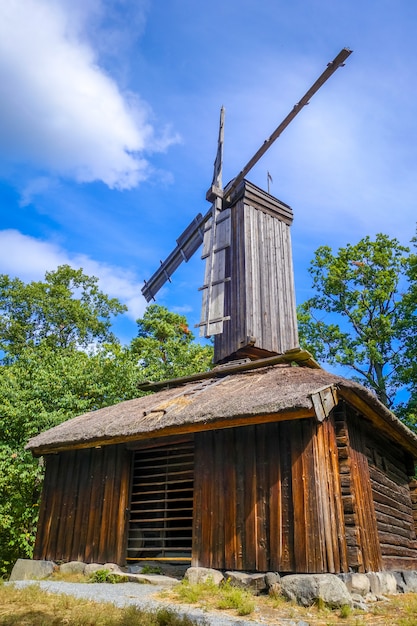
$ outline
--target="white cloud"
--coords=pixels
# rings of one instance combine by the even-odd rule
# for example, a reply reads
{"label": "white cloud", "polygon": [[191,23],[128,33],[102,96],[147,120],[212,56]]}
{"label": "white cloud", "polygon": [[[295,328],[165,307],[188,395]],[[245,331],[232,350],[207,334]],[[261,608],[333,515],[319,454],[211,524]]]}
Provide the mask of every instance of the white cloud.
{"label": "white cloud", "polygon": [[54,243],[44,241],[25,235],[14,229],[0,231],[0,273],[18,277],[25,282],[43,279],[46,271],[56,270],[59,265],[67,264],[77,269],[81,267],[85,274],[97,277],[102,291],[111,297],[115,297],[128,306],[128,316],[134,320],[143,315],[146,303],[141,293],[141,285],[133,274],[121,268],[98,262],[83,254],[70,254]]}
{"label": "white cloud", "polygon": [[179,139],[169,132],[157,138],[150,122],[151,114],[150,107],[136,95],[121,92],[114,80],[101,69],[93,49],[81,35],[80,5],[75,19],[65,3],[52,3],[45,0],[3,0],[0,5],[0,81],[5,86],[0,103],[0,149],[4,158],[17,163],[35,166],[40,175],[51,174],[73,178],[78,182],[102,181],[111,188],[127,189],[133,187],[148,176],[148,163],[142,154],[147,150],[163,150]]}

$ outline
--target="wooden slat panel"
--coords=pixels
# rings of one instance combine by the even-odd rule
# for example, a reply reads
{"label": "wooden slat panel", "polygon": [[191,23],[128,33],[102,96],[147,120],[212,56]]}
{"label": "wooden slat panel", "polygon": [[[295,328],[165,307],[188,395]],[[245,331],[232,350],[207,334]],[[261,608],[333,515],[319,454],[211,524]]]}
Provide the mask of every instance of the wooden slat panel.
{"label": "wooden slat panel", "polygon": [[237,530],[237,485],[236,472],[235,433],[232,429],[222,432],[224,446],[223,451],[224,456],[223,458],[224,502],[225,507],[224,516],[224,567],[233,570],[239,567],[239,562],[238,555],[241,554],[242,548]]}
{"label": "wooden slat panel", "polygon": [[244,455],[241,461],[241,468],[244,478],[244,509],[245,531],[244,566],[249,570],[256,570],[256,499],[257,495],[256,486],[257,482],[256,467],[255,445],[254,444],[256,440],[255,427],[249,427],[242,430],[241,435],[243,439]]}
{"label": "wooden slat panel", "polygon": [[296,572],[296,564],[294,551],[295,535],[294,519],[292,469],[291,457],[292,445],[293,425],[288,423],[281,423],[279,430],[280,434],[279,443],[280,474],[281,476],[281,525],[280,532],[282,540],[281,563],[277,570],[281,572]]}
{"label": "wooden slat panel", "polygon": [[56,500],[55,496],[59,473],[59,456],[55,455],[45,457],[46,468],[40,506],[40,512],[34,552],[34,558],[47,560],[52,559],[50,547],[51,531],[53,521],[56,517],[54,511],[56,504]]}
{"label": "wooden slat panel", "polygon": [[269,509],[267,495],[269,490],[268,473],[268,465],[271,461],[267,453],[267,446],[268,434],[265,428],[256,428],[256,569],[259,571],[267,571],[269,568],[269,539],[270,535],[269,518]]}
{"label": "wooden slat panel", "polygon": [[[130,508],[130,519],[128,537],[128,560],[140,560],[152,554],[156,559],[168,557],[171,552],[182,553],[182,557],[191,559],[193,509],[192,505],[194,473],[193,468],[193,439],[180,443],[163,442],[160,447],[151,450],[139,449],[135,452],[134,469],[132,480],[132,494]],[[175,497],[171,501],[172,489]]]}
{"label": "wooden slat panel", "polygon": [[352,461],[351,475],[352,477],[352,484],[356,500],[355,511],[357,515],[359,533],[365,571],[379,571],[382,567],[382,558],[381,551],[378,539],[377,528],[373,497],[370,481],[368,462],[364,452],[364,443],[363,438],[358,421],[353,415],[348,415],[349,434],[350,442],[350,454]]}
{"label": "wooden slat panel", "polygon": [[269,474],[268,478],[269,492],[269,567],[272,571],[282,571],[283,555],[282,511],[282,482],[280,456],[279,450],[280,432],[281,429],[279,424],[271,424],[267,431],[267,457],[269,461],[268,466]]}
{"label": "wooden slat panel", "polygon": [[296,424],[297,428],[292,429],[291,453],[292,475],[292,490],[294,517],[293,521],[294,533],[295,572],[308,572],[307,555],[306,530],[306,521],[305,517],[306,511],[306,499],[305,480],[303,462],[303,444],[302,435],[300,431],[299,424]]}

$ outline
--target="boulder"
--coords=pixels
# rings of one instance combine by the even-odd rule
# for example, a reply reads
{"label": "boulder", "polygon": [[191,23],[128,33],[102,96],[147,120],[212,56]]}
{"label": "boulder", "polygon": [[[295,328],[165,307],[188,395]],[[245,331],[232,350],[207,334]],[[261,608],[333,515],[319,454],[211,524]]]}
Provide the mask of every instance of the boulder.
{"label": "boulder", "polygon": [[405,592],[417,592],[417,572],[415,571],[409,571],[405,570],[401,572],[401,573],[405,583]]}
{"label": "boulder", "polygon": [[265,575],[265,582],[268,589],[272,586],[275,585],[280,582],[280,576],[278,573],[274,572],[267,572]]}
{"label": "boulder", "polygon": [[167,587],[172,587],[179,584],[178,579],[163,575],[155,574],[145,574],[124,573],[114,572],[115,575],[121,577],[123,581],[133,582],[138,583],[144,584],[157,585]]}
{"label": "boulder", "polygon": [[60,573],[65,574],[84,574],[86,568],[86,564],[82,562],[78,561],[72,561],[70,562],[64,563],[60,565],[59,569]]}
{"label": "boulder", "polygon": [[379,581],[380,587],[380,592],[373,591],[371,585],[371,590],[378,595],[385,594],[392,595],[397,593],[397,582],[395,576],[390,572],[377,572],[375,575]]}
{"label": "boulder", "polygon": [[57,565],[51,561],[24,559],[17,559],[10,576],[10,581],[21,580],[37,580],[49,577],[52,573],[58,569]]}
{"label": "boulder", "polygon": [[238,571],[226,571],[225,576],[226,580],[231,582],[230,583],[234,586],[242,588],[249,590],[253,593],[258,594],[262,592],[267,590],[267,586],[265,578],[265,574],[260,573],[250,574]]}
{"label": "boulder", "polygon": [[202,583],[206,582],[210,580],[216,585],[219,586],[223,582],[224,578],[223,574],[219,571],[214,569],[201,567],[191,567],[186,570],[185,577],[191,584]]}
{"label": "boulder", "polygon": [[105,563],[101,568],[109,571],[113,573],[123,573],[123,571],[120,567],[120,566],[114,563]]}
{"label": "boulder", "polygon": [[105,568],[103,564],[94,563],[90,563],[86,565],[84,572],[85,576],[90,576],[96,572],[105,569]]}
{"label": "boulder", "polygon": [[364,597],[370,592],[371,586],[369,578],[366,574],[358,573],[347,573],[345,574],[341,574],[338,576],[345,584],[348,590],[352,594],[357,594]]}
{"label": "boulder", "polygon": [[303,606],[310,606],[319,601],[332,608],[337,608],[346,605],[352,606],[352,599],[346,586],[338,576],[331,574],[297,574],[281,577],[281,592],[287,599],[294,601]]}
{"label": "boulder", "polygon": [[353,593],[351,597],[352,597],[352,608],[360,610],[364,612],[368,612],[369,611],[368,606],[365,601],[363,596],[360,594]]}

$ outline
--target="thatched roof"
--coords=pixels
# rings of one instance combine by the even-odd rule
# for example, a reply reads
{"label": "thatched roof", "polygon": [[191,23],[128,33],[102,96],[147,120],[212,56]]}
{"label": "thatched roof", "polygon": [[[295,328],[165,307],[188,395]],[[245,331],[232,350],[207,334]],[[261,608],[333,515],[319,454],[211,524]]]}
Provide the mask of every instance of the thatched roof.
{"label": "thatched roof", "polygon": [[216,428],[222,428],[277,420],[318,417],[315,397],[319,391],[330,387],[334,398],[343,397],[382,430],[407,449],[417,458],[417,436],[406,427],[368,390],[362,386],[320,369],[276,365],[255,370],[217,376],[199,381],[193,381],[79,416],[69,420],[31,439],[26,447],[36,454],[45,454],[67,449],[104,445]]}

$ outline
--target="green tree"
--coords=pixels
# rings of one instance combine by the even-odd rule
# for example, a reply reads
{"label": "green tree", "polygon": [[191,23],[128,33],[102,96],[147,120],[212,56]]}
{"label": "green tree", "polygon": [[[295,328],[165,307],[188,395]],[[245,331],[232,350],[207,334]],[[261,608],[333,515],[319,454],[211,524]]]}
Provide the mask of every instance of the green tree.
{"label": "green tree", "polygon": [[126,310],[117,300],[111,299],[97,289],[97,279],[63,265],[57,271],[46,274],[45,281],[27,284],[7,276],[0,276],[0,348],[5,352],[0,367],[0,576],[8,573],[18,557],[31,557],[35,535],[43,473],[42,463],[24,449],[29,438],[74,416],[138,396],[137,381],[151,379],[156,380],[203,370],[210,366],[212,349],[195,344],[184,317],[169,312],[163,307],[151,305],[140,321],[138,337],[128,346],[121,346],[111,331],[111,317]]}
{"label": "green tree", "polygon": [[142,367],[141,374],[141,379],[155,381],[183,376],[190,374],[209,370],[212,366],[213,350],[211,345],[202,345],[195,342],[193,333],[189,330],[186,317],[169,311],[164,307],[153,303],[147,309],[143,317],[137,320],[138,326],[138,337],[132,340],[131,349],[137,356]]}
{"label": "green tree", "polygon": [[5,574],[19,557],[31,558],[38,514],[38,504],[42,483],[43,471],[41,463],[24,449],[29,438],[74,416],[139,395],[137,388],[138,374],[137,359],[129,349],[116,344],[103,346],[90,355],[73,347],[52,348],[46,341],[36,346],[28,346],[9,364],[0,366],[0,575]]}
{"label": "green tree", "polygon": [[[409,283],[407,291],[404,293],[401,304],[402,308],[403,318],[401,326],[401,336],[403,349],[400,362],[398,368],[398,378],[406,387],[410,394],[410,398],[407,402],[403,402],[395,409],[400,417],[412,428],[416,429],[417,425],[417,310],[417,254],[410,254],[407,271],[407,275]],[[412,242],[417,248],[417,237],[413,237]]]}
{"label": "green tree", "polygon": [[299,319],[300,341],[318,360],[329,364],[346,366],[353,371],[353,378],[372,389],[383,403],[391,407],[398,391],[404,384],[403,360],[405,347],[405,327],[407,323],[405,292],[409,300],[407,305],[411,311],[412,303],[408,282],[411,267],[415,260],[408,248],[400,245],[398,241],[380,233],[373,241],[367,236],[355,245],[349,244],[334,254],[329,246],[319,247],[309,269],[312,276],[315,295],[299,307]]}
{"label": "green tree", "polygon": [[114,342],[115,338],[110,329],[112,317],[128,310],[116,299],[110,298],[99,290],[97,278],[85,275],[81,269],[76,270],[67,265],[62,265],[55,271],[47,272],[44,281],[36,281],[26,284],[17,278],[11,278],[6,275],[0,275],[0,350],[4,351],[6,360],[10,360],[18,356],[27,345],[35,346],[46,341],[51,347],[64,348],[72,345],[85,348],[92,343]]}

